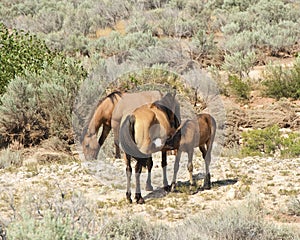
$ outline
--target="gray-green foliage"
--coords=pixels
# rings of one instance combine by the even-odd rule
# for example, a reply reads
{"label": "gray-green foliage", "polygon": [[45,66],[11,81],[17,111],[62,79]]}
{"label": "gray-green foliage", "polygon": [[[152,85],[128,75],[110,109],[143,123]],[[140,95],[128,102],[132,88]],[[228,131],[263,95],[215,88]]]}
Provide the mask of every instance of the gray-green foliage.
{"label": "gray-green foliage", "polygon": [[263,48],[269,50],[272,55],[277,55],[279,51],[290,51],[297,41],[300,35],[299,20],[300,12],[296,4],[294,8],[292,3],[288,4],[281,0],[271,1],[263,0],[245,4],[245,1],[225,1],[223,7],[228,11],[222,11],[226,16],[226,20],[222,28],[224,34],[227,39],[225,47],[228,51],[233,52],[237,50],[241,50],[248,51],[254,47],[258,49]]}
{"label": "gray-green foliage", "polygon": [[10,224],[7,230],[7,235],[8,239],[16,240],[19,239],[25,239],[38,240],[42,239],[46,240],[61,239],[71,240],[79,239],[77,240],[89,239],[87,234],[83,233],[78,230],[74,229],[69,218],[68,217],[54,216],[51,212],[47,212],[44,217],[40,220],[35,219],[28,215],[24,213],[22,214],[22,218],[20,221]]}
{"label": "gray-green foliage", "polygon": [[142,33],[138,32],[128,34],[124,36],[117,32],[113,32],[106,38],[101,38],[95,43],[95,47],[97,51],[100,51],[103,55],[107,56],[111,56],[119,54],[129,50],[134,49],[146,48],[150,46],[155,46],[157,42],[157,38],[153,37],[151,33],[150,32],[146,33]]}
{"label": "gray-green foliage", "polygon": [[226,54],[225,57],[224,64],[223,62],[222,68],[227,71],[234,74],[237,74],[240,78],[248,76],[248,75],[250,71],[255,65],[256,59],[256,55],[254,51],[250,51],[245,53],[241,52],[236,52],[232,54]]}
{"label": "gray-green foliage", "polygon": [[[231,240],[238,239],[252,240],[253,239],[262,240],[299,239],[300,235],[299,230],[281,225],[276,225],[267,221],[265,209],[261,201],[254,199],[244,201],[238,205],[224,207],[218,207],[187,218],[179,224],[173,224],[173,226],[168,226],[162,223],[151,222],[140,216],[123,216],[101,219],[97,219],[95,209],[82,199],[72,198],[71,204],[64,200],[60,203],[55,203],[49,200],[52,207],[59,211],[43,211],[39,209],[43,214],[36,218],[34,213],[26,212],[23,205],[23,210],[6,228],[8,239],[112,239],[118,239],[123,240],[134,239],[138,240],[147,239],[151,240],[158,239],[165,240],[169,239],[180,240],[194,239],[205,240],[227,239]],[[78,213],[82,214],[82,219],[78,219]]]}
{"label": "gray-green foliage", "polygon": [[[23,158],[20,151],[16,150],[12,150],[8,148],[7,148],[0,151],[0,169],[5,168],[7,168],[13,166],[18,166],[22,165],[23,159]],[[1,230],[0,232],[1,234]]]}
{"label": "gray-green foliage", "polygon": [[7,144],[15,140],[26,146],[39,143],[43,139],[53,136],[57,136],[66,140],[72,140],[71,117],[74,99],[80,84],[87,74],[78,63],[70,59],[56,58],[52,65],[48,65],[39,74],[28,72],[22,77],[18,77],[12,80],[8,86],[6,92],[1,98],[2,104],[0,107],[1,140],[2,144]]}

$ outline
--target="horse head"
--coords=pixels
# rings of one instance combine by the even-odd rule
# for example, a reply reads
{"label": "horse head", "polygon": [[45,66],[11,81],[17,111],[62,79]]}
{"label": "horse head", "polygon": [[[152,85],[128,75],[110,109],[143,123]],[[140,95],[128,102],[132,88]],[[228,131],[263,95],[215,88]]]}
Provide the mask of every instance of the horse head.
{"label": "horse head", "polygon": [[98,134],[93,134],[87,129],[85,134],[83,134],[83,138],[81,143],[83,152],[85,159],[96,159],[99,151],[100,149],[100,145],[98,144],[97,135]]}

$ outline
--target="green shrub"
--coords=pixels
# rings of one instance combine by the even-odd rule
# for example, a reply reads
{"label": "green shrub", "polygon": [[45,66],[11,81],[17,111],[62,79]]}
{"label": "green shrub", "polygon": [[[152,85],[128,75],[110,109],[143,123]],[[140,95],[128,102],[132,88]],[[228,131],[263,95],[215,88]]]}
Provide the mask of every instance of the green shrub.
{"label": "green shrub", "polygon": [[291,69],[285,68],[281,66],[269,66],[264,74],[264,79],[262,83],[265,87],[264,91],[266,96],[272,97],[278,99],[283,97],[296,99],[300,99],[300,57],[297,57],[296,61]]}
{"label": "green shrub", "polygon": [[0,122],[1,146],[6,145],[14,141],[16,141],[24,146],[29,146],[37,144],[43,139],[46,139],[52,136],[56,136],[67,141],[73,141],[72,126],[71,117],[74,100],[81,82],[86,76],[85,70],[75,61],[71,59],[60,57],[56,57],[53,61],[52,65],[48,65],[38,74],[25,71],[24,76],[13,79],[7,87],[7,91],[3,95],[1,99],[2,103],[0,106]]}
{"label": "green shrub", "polygon": [[277,150],[282,158],[289,157],[300,157],[300,133],[289,133],[285,135],[282,135],[278,126],[274,125],[275,126],[267,127],[264,129],[259,129],[246,132],[242,132],[243,145],[241,151],[243,155],[248,155],[252,156],[257,155],[259,156],[264,155],[269,156],[273,156]]}
{"label": "green shrub", "polygon": [[6,87],[11,80],[16,76],[23,76],[26,71],[37,73],[44,69],[45,64],[51,64],[56,54],[55,52],[51,52],[44,42],[38,38],[34,35],[20,31],[14,30],[10,33],[6,26],[2,23],[0,23],[0,80],[0,95],[4,93]]}
{"label": "green shrub", "polygon": [[235,75],[229,75],[229,85],[233,92],[237,97],[241,99],[245,99],[248,100],[250,96],[250,92],[251,88],[249,83],[247,79],[242,79]]}

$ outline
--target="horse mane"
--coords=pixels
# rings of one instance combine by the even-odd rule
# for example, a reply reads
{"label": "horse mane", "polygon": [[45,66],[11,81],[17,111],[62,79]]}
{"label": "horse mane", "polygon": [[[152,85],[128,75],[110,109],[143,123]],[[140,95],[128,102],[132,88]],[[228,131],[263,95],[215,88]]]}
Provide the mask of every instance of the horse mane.
{"label": "horse mane", "polygon": [[[173,113],[175,117],[175,128],[178,128],[180,124],[180,116],[177,116],[177,114],[180,114],[179,105],[178,107],[178,102],[174,99],[176,105],[175,108],[175,112],[174,112],[169,108],[162,103],[163,102],[162,99],[160,100],[156,100],[158,101],[153,102],[151,106],[154,106],[160,110],[166,113],[169,120],[171,120],[171,117]],[[168,94],[170,94],[169,92]]]}
{"label": "horse mane", "polygon": [[121,97],[123,93],[120,91],[113,91],[113,92],[106,96],[100,99],[97,104],[94,108],[93,111],[91,111],[89,116],[87,120],[86,120],[83,128],[82,133],[80,137],[80,141],[82,144],[83,139],[87,132],[89,124],[96,110],[103,101],[108,98],[110,99],[113,104],[117,98],[117,96]]}

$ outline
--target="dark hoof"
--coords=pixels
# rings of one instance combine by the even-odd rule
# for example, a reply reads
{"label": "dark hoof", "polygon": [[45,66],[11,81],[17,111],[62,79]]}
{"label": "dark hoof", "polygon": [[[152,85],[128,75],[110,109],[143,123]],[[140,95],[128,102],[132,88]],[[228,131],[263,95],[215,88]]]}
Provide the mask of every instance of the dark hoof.
{"label": "dark hoof", "polygon": [[171,186],[169,185],[165,186],[164,185],[164,189],[166,192],[170,192],[171,190]]}
{"label": "dark hoof", "polygon": [[126,198],[129,204],[130,203],[131,205],[132,202],[131,197],[131,193],[126,192]]}
{"label": "dark hoof", "polygon": [[121,159],[121,155],[119,154],[117,155],[115,155],[116,160],[117,159]]}
{"label": "dark hoof", "polygon": [[135,197],[137,205],[138,204],[144,204],[145,202],[140,193],[136,193]]}
{"label": "dark hoof", "polygon": [[154,189],[152,185],[148,185],[150,186],[146,186],[145,190],[148,191],[153,191]]}
{"label": "dark hoof", "polygon": [[144,204],[145,202],[145,201],[142,197],[136,201],[138,205],[139,204]]}
{"label": "dark hoof", "polygon": [[211,189],[211,185],[204,185],[202,188],[205,190],[210,190]]}

